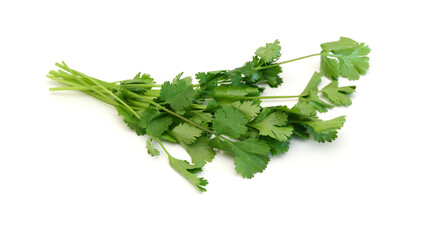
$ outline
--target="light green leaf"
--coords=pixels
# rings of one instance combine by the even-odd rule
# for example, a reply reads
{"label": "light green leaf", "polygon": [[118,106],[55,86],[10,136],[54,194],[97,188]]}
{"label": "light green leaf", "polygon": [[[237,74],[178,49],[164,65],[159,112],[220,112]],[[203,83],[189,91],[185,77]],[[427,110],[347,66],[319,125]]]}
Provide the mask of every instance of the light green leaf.
{"label": "light green leaf", "polygon": [[[321,64],[321,70],[325,76],[332,80],[338,80],[339,75],[350,80],[358,80],[360,76],[366,73],[369,68],[369,57],[367,56],[370,52],[370,48],[363,43],[359,43],[349,38],[342,37],[337,41],[321,44],[322,49]],[[338,58],[336,60],[332,58]],[[339,61],[337,64],[337,60]]]}
{"label": "light green leaf", "polygon": [[305,121],[301,122],[306,125],[309,132],[310,132],[316,141],[320,142],[324,142],[326,141],[331,142],[331,141],[336,139],[337,137],[337,130],[338,130],[342,127],[346,120],[344,115],[339,117],[330,120],[324,121],[318,119],[313,121]]}
{"label": "light green leaf", "polygon": [[256,117],[259,112],[261,108],[260,106],[252,101],[244,101],[242,102],[238,101],[234,101],[236,102],[232,102],[230,105],[239,110],[246,115],[248,119],[252,119],[252,118]]}
{"label": "light green leaf", "polygon": [[203,187],[208,184],[207,180],[204,179],[197,176],[197,172],[201,172],[201,168],[198,166],[192,165],[188,162],[184,160],[177,159],[173,157],[170,155],[168,155],[169,162],[170,166],[178,172],[183,176],[191,183],[198,188],[198,189],[203,192],[207,190]]}
{"label": "light green leaf", "polygon": [[283,112],[281,112],[277,111],[272,113],[267,116],[262,120],[256,123],[250,124],[250,126],[254,127],[260,131],[260,135],[269,136],[280,141],[285,141],[289,139],[293,133],[293,128],[284,126],[286,124],[287,120],[287,115]]}
{"label": "light green leaf", "polygon": [[190,114],[189,120],[190,120],[196,123],[200,124],[203,122],[212,122],[213,118],[212,114],[209,112],[205,112],[202,110],[191,110],[193,111],[189,111],[189,116]]}
{"label": "light green leaf", "polygon": [[151,156],[155,156],[160,155],[159,151],[154,147],[153,142],[153,137],[149,137],[146,142],[146,148],[148,152]]}
{"label": "light green leaf", "polygon": [[192,163],[196,166],[203,167],[206,163],[207,162],[211,162],[215,155],[215,153],[211,146],[208,143],[208,138],[204,137],[202,137],[192,144],[186,144],[182,142],[180,142],[190,156],[192,160]]}
{"label": "light green leaf", "polygon": [[336,81],[332,81],[331,83],[324,87],[321,91],[334,105],[339,106],[347,106],[351,105],[352,102],[348,94],[352,94],[355,90],[357,86],[352,86],[338,87],[338,82]]}
{"label": "light green leaf", "polygon": [[255,54],[261,58],[265,63],[269,63],[279,58],[281,54],[281,49],[280,42],[277,40],[276,40],[272,43],[267,43],[265,47],[261,47],[256,50]]}
{"label": "light green leaf", "polygon": [[183,142],[186,144],[191,144],[202,134],[202,130],[201,129],[187,123],[182,123],[178,125],[172,130],[172,134],[179,140],[177,141]]}

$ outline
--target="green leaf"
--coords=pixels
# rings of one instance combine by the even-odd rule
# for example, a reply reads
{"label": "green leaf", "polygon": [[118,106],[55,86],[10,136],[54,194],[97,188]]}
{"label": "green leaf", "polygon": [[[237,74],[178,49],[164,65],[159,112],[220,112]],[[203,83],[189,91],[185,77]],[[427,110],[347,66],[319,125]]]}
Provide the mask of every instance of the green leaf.
{"label": "green leaf", "polygon": [[331,83],[324,87],[321,91],[334,105],[339,106],[347,106],[351,105],[352,102],[348,94],[352,94],[355,90],[357,86],[352,86],[338,87],[338,82],[336,81],[332,81]]}
{"label": "green leaf", "polygon": [[196,166],[203,167],[206,163],[207,162],[211,162],[215,155],[215,151],[212,148],[208,143],[208,138],[206,137],[202,137],[192,144],[187,144],[183,142],[180,142],[190,156],[192,160],[192,163]]}
{"label": "green leaf", "polygon": [[316,140],[319,142],[324,142],[326,141],[331,142],[331,141],[336,139],[337,137],[337,130],[338,130],[342,127],[346,120],[344,115],[327,121],[318,120],[320,119],[313,121],[303,121],[302,123],[306,125],[308,130],[314,138]]}
{"label": "green leaf", "polygon": [[340,74],[339,67],[339,65],[336,59],[333,59],[326,56],[321,56],[321,60],[320,69],[323,74],[328,78],[332,80],[337,80]]}
{"label": "green leaf", "polygon": [[[338,80],[339,75],[350,80],[358,80],[360,76],[366,73],[369,68],[369,57],[367,56],[370,52],[370,48],[363,43],[359,43],[349,38],[342,37],[337,41],[321,44],[322,51],[321,64],[321,70],[325,76],[332,80]],[[336,60],[332,58],[338,58]]]}
{"label": "green leaf", "polygon": [[196,186],[199,190],[203,192],[207,190],[203,187],[209,183],[203,178],[198,177],[196,173],[201,171],[201,168],[197,166],[193,165],[192,165],[188,162],[184,160],[177,159],[168,154],[169,163],[171,167],[181,174],[183,176],[191,183]]}
{"label": "green leaf", "polygon": [[253,84],[258,82],[259,80],[260,82],[260,76],[259,71],[255,70],[255,68],[258,64],[258,60],[257,58],[253,58],[253,61],[246,62],[242,67],[235,69],[235,71],[241,72],[244,77],[241,79],[248,84]]}
{"label": "green leaf", "polygon": [[154,137],[160,137],[164,132],[168,130],[173,121],[172,118],[164,114],[163,114],[159,116],[155,118],[154,118],[150,121],[146,130],[148,134]]}
{"label": "green leaf", "polygon": [[174,83],[166,82],[162,85],[160,93],[160,99],[166,102],[170,105],[172,109],[180,113],[192,104],[194,92],[192,85],[187,82],[183,80],[178,80]]}
{"label": "green leaf", "polygon": [[190,120],[198,124],[200,124],[204,122],[208,122],[206,123],[212,122],[213,118],[212,114],[208,112],[204,112],[203,110],[191,110],[193,111],[189,111],[189,120]]}
{"label": "green leaf", "polygon": [[266,154],[269,153],[270,149],[268,145],[262,140],[255,138],[250,138],[240,142],[222,141],[217,137],[211,140],[210,139],[210,144],[214,147],[234,155],[235,157],[235,171],[245,178],[252,178],[256,173],[261,172],[266,168],[269,158]]}
{"label": "green leaf", "polygon": [[255,54],[261,58],[265,63],[269,63],[278,59],[280,59],[279,58],[281,54],[281,49],[280,42],[277,40],[276,40],[272,43],[267,43],[265,47],[261,47],[256,50]]}
{"label": "green leaf", "polygon": [[261,139],[266,142],[269,146],[271,155],[273,156],[287,152],[289,148],[290,144],[290,140],[282,141],[269,137],[262,137]]}
{"label": "green leaf", "polygon": [[311,92],[309,91],[314,91],[314,92],[318,91],[318,86],[321,82],[321,77],[322,79],[323,74],[318,72],[314,72],[314,73],[303,91],[301,94],[302,95],[307,95]]}
{"label": "green leaf", "polygon": [[250,126],[254,127],[260,131],[260,135],[269,136],[280,141],[286,141],[290,138],[293,133],[293,128],[288,126],[289,127],[283,126],[286,124],[287,120],[287,116],[285,113],[281,112],[273,112],[265,117],[265,118],[258,122],[250,124]]}
{"label": "green leaf", "polygon": [[150,135],[154,137],[160,137],[169,127],[172,123],[173,122],[172,118],[167,115],[164,113],[159,112],[158,108],[152,107],[148,107],[140,113],[140,115],[139,126],[146,130],[146,132]]}
{"label": "green leaf", "polygon": [[145,128],[141,127],[140,124],[140,120],[133,114],[128,111],[124,107],[120,106],[116,106],[117,111],[119,116],[123,116],[123,120],[131,130],[135,131],[138,136],[143,135],[146,133]]}
{"label": "green leaf", "polygon": [[192,85],[192,78],[189,76],[182,78],[183,72],[182,72],[178,74],[173,78],[173,82],[171,83],[176,84],[180,82],[180,81],[184,81],[185,82],[189,85]]}
{"label": "green leaf", "polygon": [[202,135],[202,131],[201,129],[187,123],[182,123],[178,125],[172,130],[172,134],[179,140],[177,141],[183,142],[186,144],[191,144],[195,142],[198,137]]}
{"label": "green leaf", "polygon": [[355,41],[349,38],[343,37],[339,37],[341,38],[337,41],[329,42],[320,44],[323,51],[327,52],[338,51],[336,50],[351,49],[356,47],[359,45],[358,42]]}
{"label": "green leaf", "polygon": [[[279,86],[283,83],[283,79],[279,76],[282,72],[282,68],[280,65],[276,65],[268,68],[262,69],[258,71],[261,79],[263,79],[259,82],[264,82],[268,83],[270,87],[275,88]],[[266,64],[268,65],[263,65],[266,66],[270,66],[273,64]]]}
{"label": "green leaf", "polygon": [[151,156],[156,156],[160,155],[159,151],[154,147],[153,142],[153,137],[149,137],[146,142],[146,148],[148,152]]}
{"label": "green leaf", "polygon": [[214,90],[217,85],[217,83],[220,79],[224,78],[224,72],[222,71],[220,72],[211,72],[203,73],[205,72],[200,72],[196,74],[196,79],[198,79],[200,86],[200,87],[198,95],[199,98],[209,98],[214,96]]}
{"label": "green leaf", "polygon": [[312,90],[309,90],[309,95],[305,96],[299,98],[299,101],[295,104],[291,110],[291,111],[295,113],[299,113],[306,116],[316,116],[317,112],[317,111],[322,113],[327,112],[327,108],[331,108],[335,107],[321,100],[317,94]]}
{"label": "green leaf", "polygon": [[241,112],[233,107],[229,106],[224,109],[218,109],[215,114],[215,117],[213,121],[213,129],[219,134],[227,135],[232,138],[238,138],[247,131],[247,127],[245,125],[248,121],[245,115]]}
{"label": "green leaf", "polygon": [[244,113],[247,118],[250,119],[251,119],[257,116],[257,115],[260,111],[261,107],[257,104],[252,101],[242,101],[244,102],[238,101],[234,101],[236,102],[232,102],[230,105]]}

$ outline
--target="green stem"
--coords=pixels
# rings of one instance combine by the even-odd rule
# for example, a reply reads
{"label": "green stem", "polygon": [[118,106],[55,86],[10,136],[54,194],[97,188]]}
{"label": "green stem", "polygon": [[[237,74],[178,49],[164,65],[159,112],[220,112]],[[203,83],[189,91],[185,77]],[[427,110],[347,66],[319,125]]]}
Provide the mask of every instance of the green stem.
{"label": "green stem", "polygon": [[322,54],[320,53],[315,53],[317,54],[313,54],[297,58],[281,62],[278,62],[278,63],[266,66],[263,66],[254,68],[254,70],[258,70],[265,69],[281,65],[282,64],[284,64],[300,60],[307,58],[313,57],[314,56],[318,56]]}
{"label": "green stem", "polygon": [[127,104],[121,99],[108,89],[100,83],[98,81],[100,80],[96,80],[84,74],[77,71],[71,69],[66,66],[64,62],[63,61],[63,65],[67,67],[69,72],[73,74],[74,73],[79,75],[89,80],[95,84],[99,87],[103,89],[104,91],[115,99],[131,112],[133,114],[138,118],[139,118],[139,115]]}
{"label": "green stem", "polygon": [[[134,87],[149,88],[160,87],[163,85],[161,84],[122,84],[124,85],[120,85],[120,87]],[[199,84],[192,84],[193,87],[198,87],[201,85]],[[112,82],[112,84],[119,83],[121,82]]]}
{"label": "green stem", "polygon": [[289,96],[265,96],[249,97],[242,97],[245,99],[276,99],[293,98],[298,98],[306,95],[291,95]]}
{"label": "green stem", "polygon": [[167,155],[168,157],[172,157],[168,151],[167,151],[165,147],[159,139],[160,138],[155,137],[155,138],[160,145],[161,147]]}
{"label": "green stem", "polygon": [[[104,102],[114,106],[116,106],[119,104],[115,101],[114,101],[110,98],[103,95],[100,95],[97,93],[86,90],[80,90],[81,91],[86,94],[87,94]],[[75,82],[70,82],[61,78],[60,78],[53,76],[47,75],[48,78],[70,86],[76,86],[76,88],[79,88],[78,84],[74,83]],[[56,91],[54,90],[48,89],[51,91]],[[86,87],[82,87],[84,88],[86,89]]]}

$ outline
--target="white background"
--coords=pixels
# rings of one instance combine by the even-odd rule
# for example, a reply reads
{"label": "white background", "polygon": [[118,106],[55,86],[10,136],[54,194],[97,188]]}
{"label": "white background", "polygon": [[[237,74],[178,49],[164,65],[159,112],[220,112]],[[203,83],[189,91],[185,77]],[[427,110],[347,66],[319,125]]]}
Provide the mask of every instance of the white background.
{"label": "white background", "polygon": [[[80,1],[0,1],[0,12],[1,146],[0,155],[0,239],[301,239],[428,239],[428,177],[426,101],[427,81],[427,17],[423,1],[136,1]],[[209,180],[206,193],[200,193],[169,166],[165,154],[154,158],[148,156],[145,147],[145,137],[138,137],[126,127],[113,108],[79,92],[49,92],[48,87],[60,86],[45,77],[49,70],[56,69],[53,63],[64,60],[71,67],[98,78],[108,81],[127,79],[141,71],[149,73],[159,82],[170,80],[180,71],[190,76],[197,72],[238,67],[251,58],[254,50],[265,43],[279,39],[283,47],[283,60],[320,52],[319,43],[337,40],[341,35],[365,42],[372,48],[370,72],[359,81],[350,83],[358,86],[352,107],[332,110],[325,118],[347,114],[347,121],[336,142],[323,144],[295,139],[288,153],[272,159],[265,171],[249,180],[237,176],[231,159],[220,154],[204,168],[203,176]],[[284,68],[285,83],[278,89],[267,94],[298,94],[319,65],[317,57],[288,64]],[[184,158],[180,149],[167,145],[177,157]],[[293,101],[269,101],[264,104],[293,104]]]}

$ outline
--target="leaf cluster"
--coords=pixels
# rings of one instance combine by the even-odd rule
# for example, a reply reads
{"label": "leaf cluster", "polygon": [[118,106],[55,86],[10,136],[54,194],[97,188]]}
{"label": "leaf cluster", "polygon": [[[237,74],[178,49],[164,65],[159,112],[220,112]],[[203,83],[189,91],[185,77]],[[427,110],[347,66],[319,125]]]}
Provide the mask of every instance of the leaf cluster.
{"label": "leaf cluster", "polygon": [[[148,154],[155,156],[160,155],[159,147],[163,149],[168,157],[170,166],[203,192],[208,182],[198,175],[207,162],[212,161],[218,151],[233,157],[236,172],[244,178],[250,178],[266,169],[271,157],[288,151],[292,137],[311,138],[321,143],[334,141],[337,137],[338,131],[345,124],[345,115],[328,120],[319,119],[318,113],[324,113],[337,106],[349,106],[352,102],[350,96],[355,92],[356,86],[339,86],[339,77],[355,80],[367,72],[369,59],[367,55],[370,51],[367,45],[342,37],[338,41],[321,44],[321,58],[320,71],[314,73],[303,91],[297,96],[297,100],[293,106],[282,105],[266,107],[262,107],[263,92],[268,87],[275,88],[283,84],[281,62],[277,62],[281,56],[281,43],[277,40],[257,49],[251,60],[246,62],[240,67],[229,70],[196,73],[195,78],[198,83],[194,85],[192,77],[184,77],[180,74],[158,86],[148,74],[138,73],[133,79],[111,84],[92,78],[66,67],[65,63],[59,66],[68,72],[51,72],[51,78],[71,86],[88,87],[83,91],[115,106],[119,114],[130,129],[138,135],[148,135],[146,146]],[[189,156],[189,160],[181,160],[172,156],[163,145],[163,141],[180,144]],[[325,87],[319,88],[324,77],[330,81]]]}

